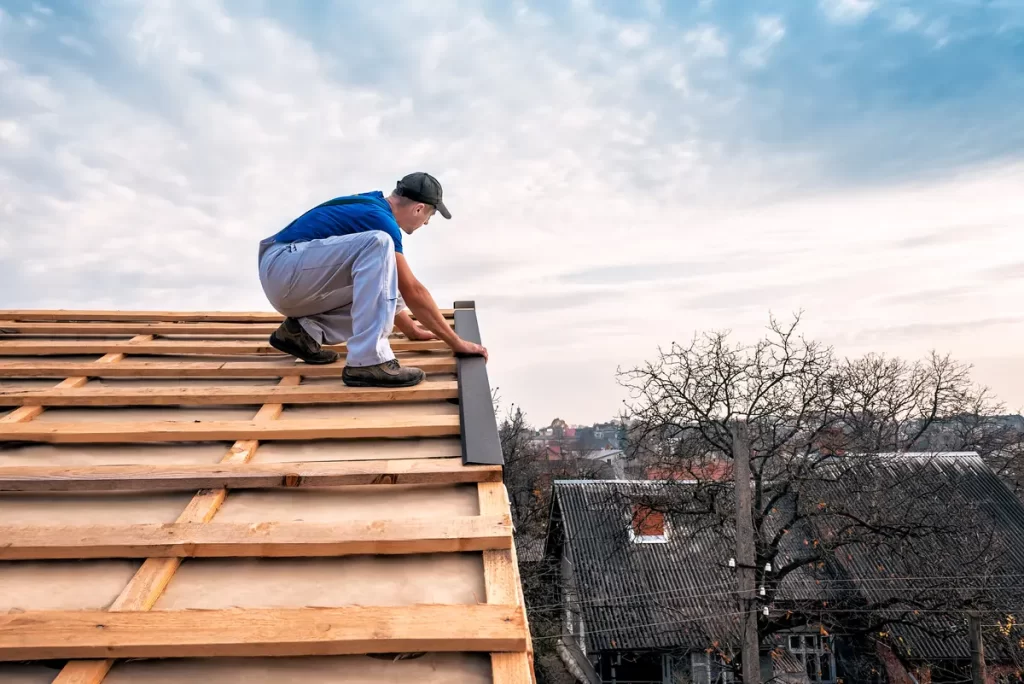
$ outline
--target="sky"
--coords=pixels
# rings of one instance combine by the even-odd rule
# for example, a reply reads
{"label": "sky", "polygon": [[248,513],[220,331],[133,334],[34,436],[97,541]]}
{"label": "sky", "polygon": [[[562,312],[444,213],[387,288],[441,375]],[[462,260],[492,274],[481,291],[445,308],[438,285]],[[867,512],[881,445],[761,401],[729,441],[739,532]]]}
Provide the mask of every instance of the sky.
{"label": "sky", "polygon": [[389,189],[410,171],[429,171],[442,182],[452,221],[437,220],[404,241],[407,260],[443,307],[461,298],[476,300],[491,381],[505,405],[519,404],[533,423],[588,423],[616,416],[626,395],[615,375],[704,330],[731,330],[737,342],[757,340],[772,314],[784,319],[801,310],[804,331],[848,356],[874,352],[913,359],[937,349],[975,366],[974,376],[1017,412],[1024,404],[1024,3],[1019,0],[632,0],[356,1],[184,0],[48,2],[0,1],[0,308],[69,308],[270,310],[257,280],[256,245],[314,204],[339,195]]}

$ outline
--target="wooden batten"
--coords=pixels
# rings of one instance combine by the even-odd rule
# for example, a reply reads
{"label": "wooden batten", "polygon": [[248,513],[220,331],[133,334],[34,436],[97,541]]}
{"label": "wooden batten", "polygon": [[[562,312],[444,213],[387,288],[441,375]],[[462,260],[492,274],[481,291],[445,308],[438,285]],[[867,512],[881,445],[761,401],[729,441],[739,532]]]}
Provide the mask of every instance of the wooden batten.
{"label": "wooden batten", "polygon": [[502,468],[495,466],[465,466],[459,458],[439,458],[380,461],[344,461],[280,463],[228,463],[205,465],[118,465],[75,467],[45,466],[0,466],[0,492],[111,492],[182,491],[217,488],[236,490],[282,488],[287,489],[371,485],[448,485],[483,482],[501,482]]}
{"label": "wooden batten", "polygon": [[413,606],[354,606],[327,608],[206,610],[132,612],[60,611],[0,615],[0,661],[79,658],[141,658],[307,656],[418,651],[453,652],[523,651],[527,645],[521,612],[517,606],[485,605],[417,605]]}

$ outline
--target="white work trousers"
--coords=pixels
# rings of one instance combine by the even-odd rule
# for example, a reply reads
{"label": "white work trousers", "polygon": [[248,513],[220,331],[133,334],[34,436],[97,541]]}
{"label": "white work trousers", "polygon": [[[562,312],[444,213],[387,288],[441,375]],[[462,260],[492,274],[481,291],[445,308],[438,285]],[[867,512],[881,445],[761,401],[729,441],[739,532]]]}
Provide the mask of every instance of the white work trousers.
{"label": "white work trousers", "polygon": [[269,238],[260,243],[259,270],[261,284],[271,305],[284,316],[294,318],[318,343],[331,345],[347,342],[346,364],[356,367],[379,364],[395,358],[388,339],[393,327],[396,310],[405,309],[398,292],[395,252],[390,236],[380,230],[295,243],[275,243]]}

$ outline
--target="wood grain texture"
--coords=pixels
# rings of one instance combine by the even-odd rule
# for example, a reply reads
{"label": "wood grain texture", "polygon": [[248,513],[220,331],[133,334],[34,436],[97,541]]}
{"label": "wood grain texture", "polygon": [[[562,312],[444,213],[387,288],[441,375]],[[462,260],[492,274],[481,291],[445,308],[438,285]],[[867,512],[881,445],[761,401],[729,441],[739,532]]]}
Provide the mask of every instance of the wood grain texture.
{"label": "wood grain texture", "polygon": [[241,489],[329,487],[347,485],[369,485],[452,484],[501,481],[502,471],[498,466],[465,466],[460,458],[436,458],[369,461],[345,461],[175,465],[110,465],[75,467],[45,466],[0,466],[0,492],[94,492],[181,491],[215,488]]}
{"label": "wood grain texture", "polygon": [[102,657],[135,658],[308,656],[418,651],[439,652],[525,651],[525,631],[519,606],[485,605],[415,605],[398,607],[362,606],[327,608],[204,610],[129,612],[80,611],[72,612],[51,611],[0,615],[0,661]]}
{"label": "wood grain texture", "polygon": [[22,389],[0,388],[0,405],[43,406],[161,406],[242,405],[272,403],[295,404],[339,404],[432,401],[458,398],[458,383],[454,381],[426,382],[409,388],[356,388],[345,386],[339,377],[337,386],[318,385],[293,387],[265,386],[188,387],[79,387],[59,386],[47,389]]}
{"label": "wood grain texture", "polygon": [[[102,354],[115,353],[155,355],[254,355],[287,356],[264,341],[236,340],[157,340],[135,343],[128,341],[104,340],[0,340],[0,356],[38,356]],[[394,339],[389,343],[394,352],[450,351],[448,345],[440,340],[417,341],[404,339]],[[325,345],[325,349],[346,353],[347,348],[343,345]]]}
{"label": "wood grain texture", "polygon": [[77,336],[100,335],[110,336],[115,335],[215,335],[222,336],[271,335],[279,326],[279,322],[261,323],[257,322],[243,323],[221,322],[30,322],[0,320],[0,334],[41,335],[66,335]]}
{"label": "wood grain texture", "polygon": [[[491,655],[492,676],[495,684],[528,684],[535,681],[532,643],[513,545],[509,549],[484,551],[483,556],[486,598],[488,604],[517,605],[522,616],[527,646],[521,653],[495,653]],[[478,483],[478,498],[481,515],[495,515],[509,511],[510,503],[503,483]]]}
{"label": "wood grain texture", "polygon": [[[302,363],[280,363],[275,360],[244,362],[240,361],[232,362],[149,361],[145,362],[129,361],[101,365],[94,363],[62,362],[42,358],[37,362],[5,362],[0,358],[0,377],[11,378],[59,378],[80,375],[101,378],[278,378],[286,377],[341,378],[344,362],[323,365],[313,365]],[[419,367],[428,373],[453,373],[457,370],[455,356],[427,355],[420,357],[399,359],[403,365]]]}
{"label": "wood grain texture", "polygon": [[[180,558],[151,558],[146,560],[111,605],[108,611],[149,611],[156,603],[182,562]],[[114,659],[107,658],[98,660],[73,660],[66,663],[52,684],[101,684],[114,664]],[[226,499],[227,489],[204,489],[197,493],[175,521],[179,523],[198,523],[211,521]],[[252,440],[234,442],[220,462],[224,465],[240,465],[249,462],[257,452],[259,442]],[[255,423],[277,420],[283,412],[283,404],[269,404],[263,406],[254,417]],[[278,386],[287,387],[297,386],[302,380],[298,377],[286,377],[281,380]]]}
{"label": "wood grain texture", "polygon": [[511,522],[507,515],[391,520],[349,521],[330,523],[286,522],[244,523],[197,523],[53,526],[0,526],[0,560],[44,560],[146,558],[337,557],[355,555],[390,555],[469,552],[511,548]]}
{"label": "wood grain texture", "polygon": [[[9,423],[23,423],[33,420],[41,414],[44,410],[41,405],[25,405],[0,418],[0,424]],[[71,377],[69,373],[62,382],[57,385],[55,389],[62,390],[76,389],[85,386],[90,378],[86,375],[76,375]],[[84,366],[92,366],[97,365],[104,366],[119,363],[126,356],[122,353],[112,353],[105,355],[91,364],[80,364]],[[132,339],[128,343],[143,343],[152,341],[152,335],[141,335]]]}
{"label": "wood grain texture", "polygon": [[327,419],[297,419],[264,423],[253,421],[207,421],[199,422],[165,421],[152,422],[60,423],[55,422],[0,425],[0,441],[16,441],[50,443],[145,443],[168,442],[252,440],[294,441],[329,439],[397,438],[450,436],[460,434],[459,417],[454,415],[426,415],[414,418],[390,418],[385,410],[382,415],[373,417],[343,417]]}
{"label": "wood grain texture", "polygon": [[[163,322],[230,322],[253,323],[280,323],[284,318],[276,312],[237,312],[221,311],[199,312],[137,310],[139,311],[124,310],[5,309],[4,309],[0,309],[0,321],[48,322],[65,321],[88,322],[114,321],[119,322],[138,322],[142,321]],[[450,318],[454,313],[454,309],[441,309],[442,315]]]}

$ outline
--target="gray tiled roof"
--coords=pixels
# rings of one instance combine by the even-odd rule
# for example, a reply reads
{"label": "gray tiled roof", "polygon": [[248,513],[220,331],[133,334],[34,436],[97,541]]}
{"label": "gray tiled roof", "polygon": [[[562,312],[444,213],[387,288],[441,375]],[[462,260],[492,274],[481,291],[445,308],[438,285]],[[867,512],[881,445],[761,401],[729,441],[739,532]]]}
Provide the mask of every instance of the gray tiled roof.
{"label": "gray tiled roof", "polygon": [[720,617],[736,611],[727,596],[707,595],[729,590],[735,580],[720,552],[729,549],[711,533],[670,534],[667,544],[629,544],[627,538],[629,523],[629,498],[658,491],[659,483],[640,481],[556,481],[554,494],[572,556],[588,648],[596,650],[637,650],[690,646],[701,649],[716,637],[731,642],[735,627],[732,617]]}
{"label": "gray tiled roof", "polygon": [[[712,640],[735,643],[737,606],[730,592],[735,585],[735,574],[726,566],[734,548],[733,540],[711,531],[683,527],[683,522],[674,519],[667,544],[629,544],[629,502],[687,485],[640,481],[559,481],[554,485],[554,512],[549,552],[564,538],[572,556],[588,648],[633,650],[706,647]],[[1024,506],[976,454],[911,455],[874,456],[827,485],[812,494],[849,500],[856,495],[858,484],[872,481],[874,496],[882,496],[881,507],[911,505],[926,521],[931,514],[949,516],[951,510],[971,521],[971,533],[990,536],[988,573],[997,577],[978,579],[955,535],[944,539],[932,555],[919,549],[912,563],[894,547],[853,547],[837,555],[837,565],[826,570],[825,584],[803,569],[790,575],[783,584],[780,601],[830,597],[824,587],[855,586],[863,600],[877,601],[911,591],[898,578],[966,576],[962,583],[971,592],[983,586],[985,599],[997,607],[1024,606]],[[962,630],[962,621],[936,616],[928,620],[932,632],[902,626],[889,629],[893,643],[912,659],[963,658],[970,654],[963,635],[942,636],[942,631]],[[794,555],[805,534],[791,534]]]}

